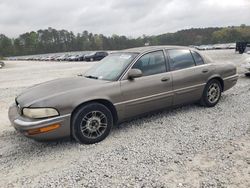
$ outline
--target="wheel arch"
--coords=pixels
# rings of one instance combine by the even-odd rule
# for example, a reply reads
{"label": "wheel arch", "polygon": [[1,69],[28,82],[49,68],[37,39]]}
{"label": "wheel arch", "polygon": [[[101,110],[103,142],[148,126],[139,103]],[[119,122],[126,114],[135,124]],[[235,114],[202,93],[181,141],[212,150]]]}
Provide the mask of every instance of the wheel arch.
{"label": "wheel arch", "polygon": [[76,111],[85,105],[89,104],[90,103],[99,103],[103,105],[109,109],[111,111],[113,119],[114,125],[118,122],[118,114],[116,109],[112,102],[108,101],[110,100],[104,99],[94,99],[92,100],[86,101],[81,103],[75,107],[71,113],[70,125],[71,135],[72,133],[72,122],[74,114]]}
{"label": "wheel arch", "polygon": [[212,80],[216,80],[220,82],[222,89],[222,93],[224,90],[224,81],[219,75],[215,75],[211,77],[210,77],[207,82],[207,83]]}

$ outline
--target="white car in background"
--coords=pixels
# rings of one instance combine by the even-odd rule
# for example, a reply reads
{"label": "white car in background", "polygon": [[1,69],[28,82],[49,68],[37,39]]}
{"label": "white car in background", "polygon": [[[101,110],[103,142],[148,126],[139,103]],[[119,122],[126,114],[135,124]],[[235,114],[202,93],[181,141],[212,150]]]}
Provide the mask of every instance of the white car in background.
{"label": "white car in background", "polygon": [[245,75],[248,76],[250,76],[250,51],[248,51],[248,52],[244,54],[245,58],[243,65],[242,64],[243,68],[247,69],[246,70]]}
{"label": "white car in background", "polygon": [[246,48],[245,49],[245,53],[250,54],[250,44],[247,44]]}

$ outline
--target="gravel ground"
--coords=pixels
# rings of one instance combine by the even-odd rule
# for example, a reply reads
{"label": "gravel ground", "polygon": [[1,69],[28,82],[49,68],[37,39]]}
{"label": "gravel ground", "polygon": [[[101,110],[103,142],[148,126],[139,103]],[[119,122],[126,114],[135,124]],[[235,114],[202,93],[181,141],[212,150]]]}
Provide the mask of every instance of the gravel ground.
{"label": "gravel ground", "polygon": [[0,172],[1,176],[0,187],[107,187],[241,187],[250,187],[250,79],[243,76],[240,64],[243,60],[241,55],[235,53],[231,50],[220,50],[204,52],[214,59],[221,61],[227,60],[235,63],[239,68],[240,78],[236,86],[223,94],[221,100],[215,108],[205,108],[194,105],[186,106],[149,115],[145,117],[125,123],[114,129],[109,137],[100,143],[92,145],[81,145],[73,141],[64,141],[41,143],[28,139],[16,132],[7,120],[7,111],[8,107],[14,99],[15,95],[28,86],[55,78],[73,76],[86,70],[92,63],[21,62],[6,62],[5,68],[0,70]]}

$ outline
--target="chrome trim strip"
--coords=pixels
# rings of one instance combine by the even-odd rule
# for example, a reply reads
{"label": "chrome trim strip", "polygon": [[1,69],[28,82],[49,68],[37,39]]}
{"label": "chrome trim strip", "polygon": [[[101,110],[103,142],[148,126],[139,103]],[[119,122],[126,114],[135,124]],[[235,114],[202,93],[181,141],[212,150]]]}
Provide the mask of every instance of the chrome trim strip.
{"label": "chrome trim strip", "polygon": [[117,103],[113,104],[116,106],[117,105],[125,104],[126,103],[135,102],[140,100],[152,98],[152,97],[156,97],[167,94],[173,93],[173,91],[167,91],[169,92],[165,92],[161,93],[148,96],[135,99],[130,100]]}
{"label": "chrome trim strip", "polygon": [[61,122],[63,118],[71,116],[71,114],[67,114],[65,115],[59,116],[47,119],[39,120],[31,122],[20,120],[22,119],[18,119],[14,120],[14,124],[16,124],[20,126],[34,126],[44,124],[50,123]]}
{"label": "chrome trim strip", "polygon": [[[153,97],[157,97],[162,95],[171,94],[174,95],[174,93],[177,93],[181,91],[191,89],[202,86],[206,85],[206,83],[201,83],[203,84],[198,84],[196,85],[183,88],[170,91],[156,94],[152,95],[139,98],[125,101],[116,103],[114,104],[115,106],[124,104],[134,102],[141,100],[148,99]],[[168,95],[170,96],[172,95]]]}
{"label": "chrome trim strip", "polygon": [[201,83],[203,84],[198,84],[196,85],[183,88],[174,90],[175,93],[182,92],[184,90],[189,90],[197,87],[204,86],[207,84],[205,83]]}
{"label": "chrome trim strip", "polygon": [[238,74],[224,78],[223,77],[224,82],[226,80],[232,79],[236,79],[237,78],[238,80],[239,75]]}

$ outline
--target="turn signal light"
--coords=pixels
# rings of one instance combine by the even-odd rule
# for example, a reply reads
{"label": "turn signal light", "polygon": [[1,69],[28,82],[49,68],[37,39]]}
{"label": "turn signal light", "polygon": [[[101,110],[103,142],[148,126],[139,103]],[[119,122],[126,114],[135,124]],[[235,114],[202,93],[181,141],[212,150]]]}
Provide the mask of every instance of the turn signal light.
{"label": "turn signal light", "polygon": [[54,130],[60,127],[60,125],[58,124],[52,124],[54,125],[50,125],[48,126],[35,129],[32,129],[27,131],[28,135],[32,135],[48,132]]}

